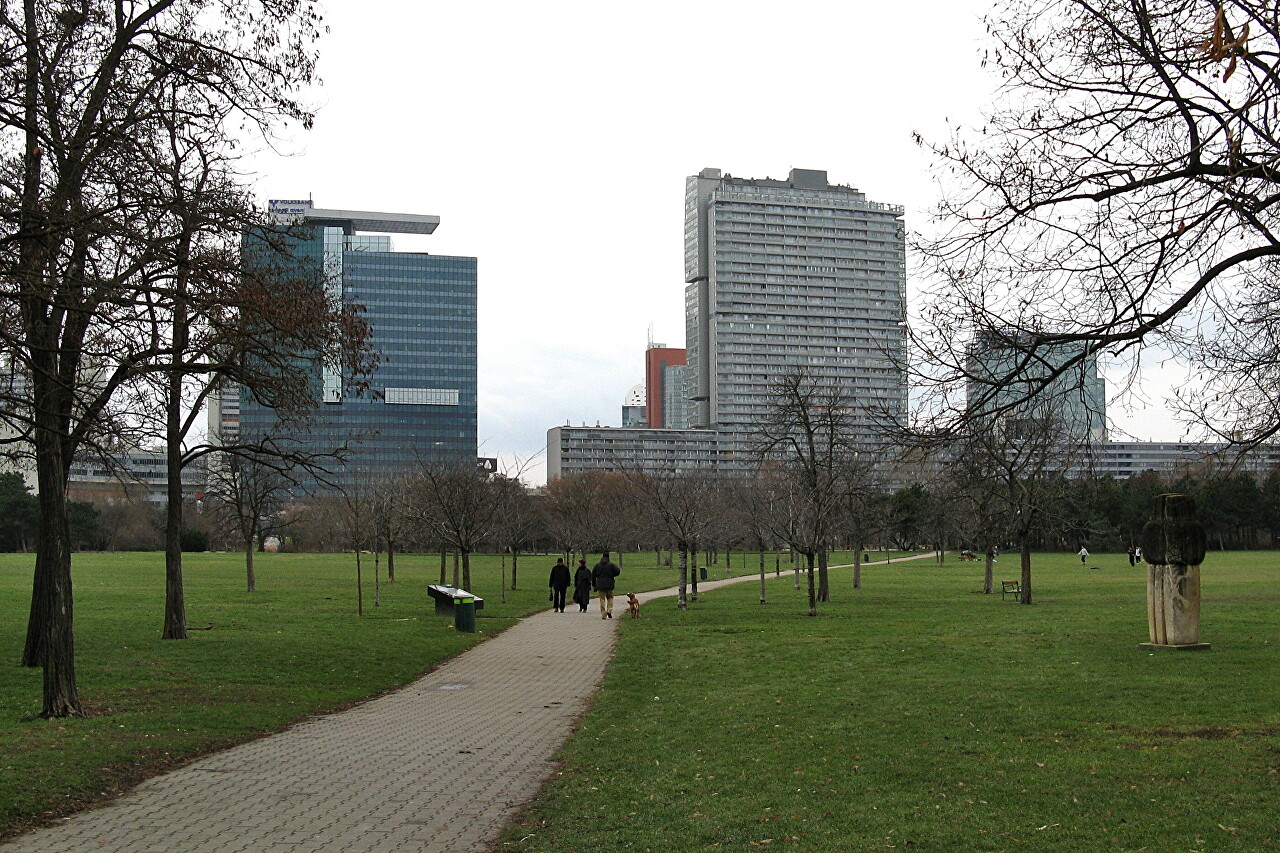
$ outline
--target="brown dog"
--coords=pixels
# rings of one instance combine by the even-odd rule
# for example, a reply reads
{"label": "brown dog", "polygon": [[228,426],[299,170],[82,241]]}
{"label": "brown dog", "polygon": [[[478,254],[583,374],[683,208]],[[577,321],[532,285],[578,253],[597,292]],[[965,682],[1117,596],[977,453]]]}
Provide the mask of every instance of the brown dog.
{"label": "brown dog", "polygon": [[634,593],[627,593],[628,603],[628,609],[633,619],[634,618],[639,618],[640,614],[640,603],[637,597]]}

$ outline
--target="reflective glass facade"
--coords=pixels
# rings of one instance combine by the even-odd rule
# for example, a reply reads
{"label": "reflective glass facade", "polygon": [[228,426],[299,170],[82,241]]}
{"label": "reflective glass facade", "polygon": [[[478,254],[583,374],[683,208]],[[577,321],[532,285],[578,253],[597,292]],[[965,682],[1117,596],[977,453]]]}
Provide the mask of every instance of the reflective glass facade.
{"label": "reflective glass facade", "polygon": [[[477,259],[392,251],[389,237],[354,235],[355,220],[303,218],[303,237],[292,252],[300,263],[318,264],[324,271],[329,291],[347,301],[362,305],[372,330],[372,347],[381,360],[372,380],[373,394],[355,396],[340,375],[316,367],[317,415],[304,441],[316,452],[330,452],[348,441],[355,450],[350,461],[335,479],[340,483],[387,478],[411,469],[420,460],[438,460],[474,466],[477,446]],[[274,413],[242,393],[239,414],[244,435],[266,432],[275,426]],[[377,214],[362,214],[361,227],[378,227]]]}

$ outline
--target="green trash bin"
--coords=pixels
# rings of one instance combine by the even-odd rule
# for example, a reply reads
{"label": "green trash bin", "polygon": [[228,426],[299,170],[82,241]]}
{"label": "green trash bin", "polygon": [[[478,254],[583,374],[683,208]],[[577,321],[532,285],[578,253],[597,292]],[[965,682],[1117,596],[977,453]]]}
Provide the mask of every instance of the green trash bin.
{"label": "green trash bin", "polygon": [[699,567],[700,580],[708,580],[708,571],[706,567]]}
{"label": "green trash bin", "polygon": [[472,633],[476,633],[476,606],[474,597],[456,597],[454,600],[455,630]]}

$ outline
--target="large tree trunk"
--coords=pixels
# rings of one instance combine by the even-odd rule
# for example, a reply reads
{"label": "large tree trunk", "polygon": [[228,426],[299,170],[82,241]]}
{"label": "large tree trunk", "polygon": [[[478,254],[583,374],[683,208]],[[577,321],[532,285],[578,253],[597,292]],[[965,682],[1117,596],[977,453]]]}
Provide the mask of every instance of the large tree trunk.
{"label": "large tree trunk", "polygon": [[462,556],[463,588],[469,591],[473,591],[470,569],[470,550],[462,550]]}
{"label": "large tree trunk", "polygon": [[[173,311],[172,341],[173,345],[172,363],[166,378],[167,385],[165,402],[166,426],[166,465],[167,499],[165,539],[166,547],[165,574],[166,582],[162,639],[188,639],[187,632],[181,542],[183,519],[183,503],[181,478],[182,458],[182,387],[184,374],[178,367],[185,355],[188,343],[186,306],[182,289],[185,285],[185,272],[180,276]],[[190,245],[185,241],[179,250],[185,254]]]}
{"label": "large tree trunk", "polygon": [[518,556],[519,552],[516,549],[512,549],[511,591],[517,590],[518,574]]}
{"label": "large tree trunk", "polygon": [[827,548],[823,547],[817,554],[818,564],[818,600],[822,602],[830,602],[830,592],[828,568],[829,556]]}
{"label": "large tree trunk", "polygon": [[[183,576],[182,553],[183,502],[181,485],[180,448],[175,441],[170,441],[167,450],[167,498],[165,540],[165,576],[166,580],[162,639],[188,639]],[[181,412],[169,411],[170,429],[175,429],[174,418]]]}
{"label": "large tree trunk", "polygon": [[1032,604],[1031,571],[1031,554],[1030,541],[1028,537],[1023,537],[1021,544],[1021,576],[1020,580],[1021,592],[1020,604]]}
{"label": "large tree trunk", "polygon": [[394,556],[394,541],[388,537],[386,544],[387,546],[387,559],[386,563],[387,569],[387,583],[395,583]]}
{"label": "large tree trunk", "polygon": [[994,582],[993,579],[993,564],[995,560],[994,553],[991,548],[987,548],[985,556],[985,564],[983,590],[983,594],[992,594]]}
{"label": "large tree trunk", "polygon": [[38,457],[39,504],[41,512],[31,614],[29,618],[27,648],[22,662],[27,666],[41,666],[43,670],[43,700],[42,717],[52,718],[84,715],[78,696],[74,663],[73,599],[69,526],[66,497],[66,468],[61,463],[60,438],[55,435],[37,433],[36,441],[38,453],[48,450],[52,458]]}
{"label": "large tree trunk", "polygon": [[440,564],[439,583],[442,587],[447,584],[447,558],[448,552],[445,550],[441,550],[440,555]]}

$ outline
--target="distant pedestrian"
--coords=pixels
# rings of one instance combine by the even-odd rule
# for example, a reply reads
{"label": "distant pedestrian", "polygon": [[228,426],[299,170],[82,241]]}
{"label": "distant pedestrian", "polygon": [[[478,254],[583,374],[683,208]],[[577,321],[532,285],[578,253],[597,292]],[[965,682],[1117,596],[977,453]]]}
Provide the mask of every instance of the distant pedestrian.
{"label": "distant pedestrian", "polygon": [[600,561],[596,564],[592,571],[593,585],[598,594],[601,614],[601,619],[612,619],[615,579],[620,573],[618,566],[611,561],[609,552],[602,552]]}
{"label": "distant pedestrian", "polygon": [[585,559],[580,559],[574,578],[574,584],[575,592],[572,600],[580,606],[580,612],[586,612],[591,598],[592,588],[592,572],[587,566]]}
{"label": "distant pedestrian", "polygon": [[557,612],[564,612],[566,600],[566,591],[570,582],[569,568],[564,562],[564,558],[558,558],[556,563],[551,570],[549,580],[549,585],[552,591],[553,609]]}
{"label": "distant pedestrian", "polygon": [[1141,546],[1135,547],[1135,558],[1138,563],[1143,562],[1143,552]]}
{"label": "distant pedestrian", "polygon": [[1082,547],[1078,553],[1080,558],[1081,564],[1084,565],[1089,557],[1089,553],[1086,548],[1082,546]]}
{"label": "distant pedestrian", "polygon": [[1134,567],[1136,564],[1136,556],[1135,549],[1131,544],[1127,551],[1128,560],[1131,567]]}

